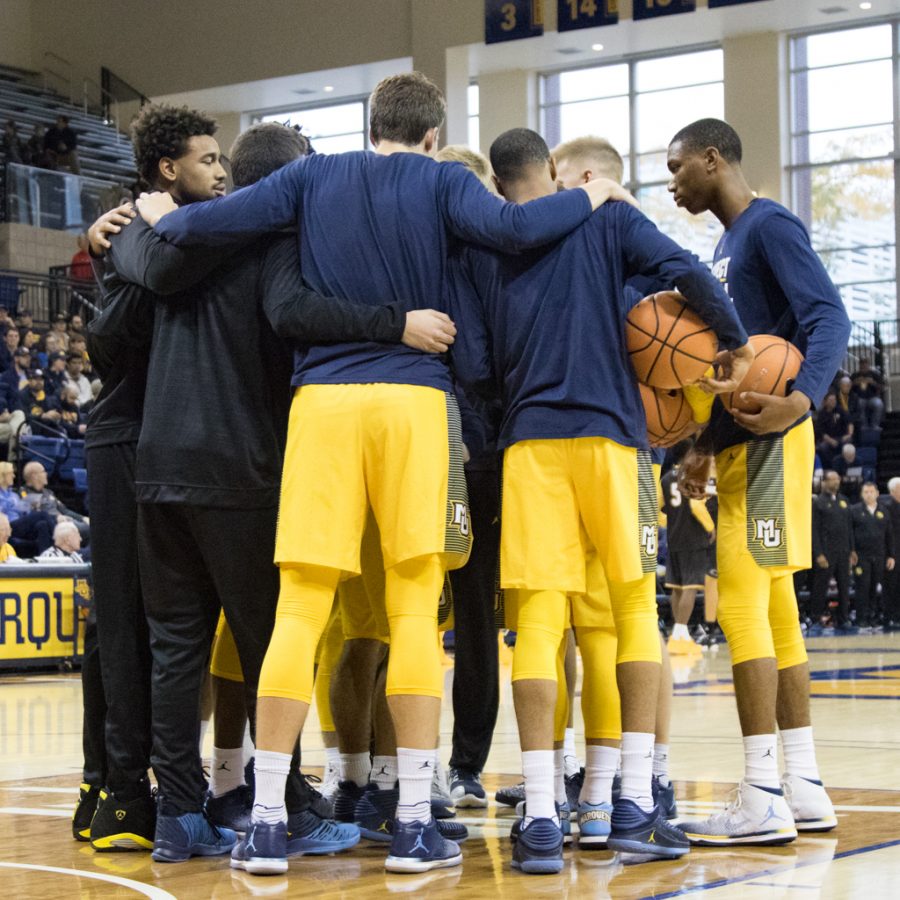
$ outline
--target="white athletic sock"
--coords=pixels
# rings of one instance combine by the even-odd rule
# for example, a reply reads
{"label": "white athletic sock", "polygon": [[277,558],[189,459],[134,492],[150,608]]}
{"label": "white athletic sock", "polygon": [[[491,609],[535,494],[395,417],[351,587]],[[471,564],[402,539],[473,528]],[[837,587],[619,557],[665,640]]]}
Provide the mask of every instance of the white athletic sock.
{"label": "white athletic sock", "polygon": [[244,767],[247,765],[254,756],[255,748],[250,731],[249,721],[245,729],[242,748],[242,759]]}
{"label": "white athletic sock", "polygon": [[671,637],[676,640],[692,640],[687,624],[678,624],[676,623],[673,628]]}
{"label": "white athletic sock", "polygon": [[340,774],[340,752],[338,747],[327,747],[325,750],[325,770],[331,768]]}
{"label": "white athletic sock", "polygon": [[654,807],[651,785],[654,737],[653,733],[624,732],[622,736],[621,755],[622,774],[621,791],[622,798],[631,800],[645,812],[650,812]]}
{"label": "white athletic sock", "polygon": [[657,777],[663,787],[667,787],[669,783],[668,756],[669,756],[669,744],[654,743],[654,753],[652,770],[652,774]]}
{"label": "white athletic sock", "polygon": [[252,821],[273,824],[280,822],[287,822],[287,811],[285,805],[285,787],[291,764],[291,754],[269,751],[257,750],[255,756],[255,796],[252,814]]}
{"label": "white athletic sock", "polygon": [[593,805],[612,802],[612,785],[620,760],[620,749],[611,747],[588,745],[586,751],[585,780],[581,795],[581,801]]}
{"label": "white athletic sock", "polygon": [[434,770],[435,751],[431,749],[397,748],[397,759],[399,782],[399,800],[397,808],[397,819],[401,822],[430,821],[432,817],[430,804],[431,786]]}
{"label": "white athletic sock", "polygon": [[780,787],[778,764],[776,748],[777,742],[775,734],[747,736],[743,738],[745,758],[745,780],[749,783],[762,788],[776,789]]}
{"label": "white athletic sock", "polygon": [[567,802],[567,795],[565,785],[565,775],[566,769],[564,755],[565,751],[563,747],[554,750],[554,792],[555,802],[561,805]]}
{"label": "white athletic sock", "polygon": [[522,756],[522,770],[525,783],[526,807],[525,826],[534,818],[550,818],[558,822],[554,798],[554,750],[539,750],[537,751],[523,751]]}
{"label": "white athletic sock", "polygon": [[239,787],[245,783],[243,757],[243,748],[226,749],[214,747],[211,766],[210,789],[213,797],[219,797],[226,793]]}
{"label": "white athletic sock", "polygon": [[817,764],[812,726],[796,728],[780,731],[784,761],[784,769],[785,773],[802,777],[809,780],[820,781],[820,776]]}
{"label": "white athletic sock", "polygon": [[577,774],[580,770],[580,763],[577,754],[574,728],[566,728],[565,732],[564,747],[565,775],[569,777]]}
{"label": "white athletic sock", "polygon": [[371,759],[369,753],[362,753],[352,754],[340,753],[340,775],[341,781],[350,781],[361,787],[367,784],[371,766]]}
{"label": "white athletic sock", "polygon": [[370,781],[378,786],[382,790],[390,790],[394,788],[398,777],[398,762],[396,756],[390,756],[378,755],[373,757]]}

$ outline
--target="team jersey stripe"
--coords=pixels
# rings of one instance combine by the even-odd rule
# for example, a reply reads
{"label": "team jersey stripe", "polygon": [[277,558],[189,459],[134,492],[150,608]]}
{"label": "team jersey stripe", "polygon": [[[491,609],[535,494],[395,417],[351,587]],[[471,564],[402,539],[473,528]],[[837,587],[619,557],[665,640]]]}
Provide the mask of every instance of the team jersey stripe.
{"label": "team jersey stripe", "polygon": [[785,525],[784,438],[780,437],[749,441],[746,446],[746,467],[747,547],[757,564],[761,566],[788,565],[787,531]]}
{"label": "team jersey stripe", "polygon": [[[637,450],[638,480],[638,540],[641,551],[642,572],[646,574],[655,572],[657,567],[658,531],[658,518],[656,476],[653,468],[651,452],[646,450]],[[648,535],[653,539],[648,541]]]}

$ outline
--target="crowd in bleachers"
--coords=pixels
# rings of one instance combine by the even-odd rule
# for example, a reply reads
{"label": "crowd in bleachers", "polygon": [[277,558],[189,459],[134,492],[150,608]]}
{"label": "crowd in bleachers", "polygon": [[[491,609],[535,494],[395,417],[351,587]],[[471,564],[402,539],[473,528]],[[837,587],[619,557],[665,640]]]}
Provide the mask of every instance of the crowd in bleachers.
{"label": "crowd in bleachers", "polygon": [[31,134],[27,139],[20,133],[16,122],[12,119],[7,120],[4,128],[2,140],[2,149],[7,162],[16,163],[52,170],[65,168],[78,175],[80,171],[77,147],[78,143],[76,132],[71,127],[67,115],[60,114],[53,125],[48,128],[40,123],[34,123]]}

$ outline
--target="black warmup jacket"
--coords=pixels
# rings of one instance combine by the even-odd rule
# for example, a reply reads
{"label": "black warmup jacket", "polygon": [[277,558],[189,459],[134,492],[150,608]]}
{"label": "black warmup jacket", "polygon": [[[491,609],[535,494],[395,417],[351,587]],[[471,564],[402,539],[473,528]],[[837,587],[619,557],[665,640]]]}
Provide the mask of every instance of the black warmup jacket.
{"label": "black warmup jacket", "polygon": [[[119,290],[123,316],[134,316],[125,333],[151,328],[136,463],[137,502],[180,503],[219,508],[263,508],[277,505],[291,393],[292,345],[342,340],[399,342],[406,323],[401,303],[377,307],[322,296],[303,287],[294,234],[267,235],[242,250],[181,249],[166,243],[138,217],[113,238],[109,255],[113,270],[106,287]],[[110,403],[100,417],[124,422],[124,408],[138,398],[138,380],[124,376],[109,392]],[[136,369],[137,355],[124,349],[127,359],[119,359],[122,371]]]}

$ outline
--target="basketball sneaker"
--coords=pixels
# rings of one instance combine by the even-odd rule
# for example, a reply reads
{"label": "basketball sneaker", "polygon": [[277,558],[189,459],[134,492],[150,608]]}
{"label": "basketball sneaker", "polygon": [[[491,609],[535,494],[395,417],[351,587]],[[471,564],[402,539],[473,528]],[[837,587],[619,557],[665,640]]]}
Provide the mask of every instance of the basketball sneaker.
{"label": "basketball sneaker", "polygon": [[356,805],[366,789],[359,786],[353,781],[340,781],[333,798],[333,816],[336,821],[350,823],[354,822]]}
{"label": "basketball sneaker", "polygon": [[164,815],[158,812],[152,857],[154,861],[171,863],[187,861],[191,856],[210,856],[228,854],[237,842],[237,834],[229,828],[218,828],[210,823],[203,812],[192,812],[179,815]]}
{"label": "basketball sneaker", "polygon": [[432,780],[431,793],[431,811],[434,818],[439,819],[453,818],[456,813],[454,802],[450,794],[446,775],[439,760],[435,764]]}
{"label": "basketball sneaker", "polygon": [[795,827],[798,832],[820,832],[829,831],[836,827],[837,820],[832,803],[821,781],[815,781],[794,775],[786,774],[782,776],[781,784],[785,800],[793,816]]}
{"label": "basketball sneaker", "polygon": [[516,785],[509,787],[499,789],[495,794],[495,801],[499,804],[504,806],[515,807],[525,799],[525,786],[523,781]]}
{"label": "basketball sneaker", "polygon": [[[364,795],[356,805],[356,822],[362,837],[372,841],[388,843],[392,840],[397,805],[399,801],[399,789],[383,790],[376,785],[371,784],[366,787]],[[467,839],[469,835],[467,827],[461,823],[450,820],[437,820],[438,831],[445,838],[460,843]]]}
{"label": "basketball sneaker", "polygon": [[584,802],[580,802],[577,809],[577,821],[579,829],[578,848],[595,849],[605,849],[611,829],[611,817],[614,807],[609,803],[591,804]]}
{"label": "basketball sneaker", "polygon": [[655,805],[651,812],[644,812],[639,806],[629,799],[621,798],[614,804],[610,822],[610,832],[607,842],[607,849],[623,852],[643,854],[661,858],[677,858],[689,852],[690,844],[686,836],[679,828],[668,823],[659,806]]}
{"label": "basketball sneaker", "polygon": [[585,770],[582,766],[579,771],[570,776],[568,775],[564,776],[567,800],[570,810],[577,810],[579,803],[580,796],[585,777]]}
{"label": "basketball sneaker", "polygon": [[338,761],[328,760],[324,770],[321,785],[318,790],[329,802],[333,802],[340,780],[340,773]]}
{"label": "basketball sneaker", "polygon": [[704,821],[682,822],[680,826],[693,845],[714,846],[734,844],[754,844],[767,845],[788,843],[797,838],[797,831],[790,808],[781,791],[762,788],[742,781],[732,794],[724,811],[714,814]]}
{"label": "basketball sneaker", "polygon": [[92,786],[86,783],[81,783],[79,790],[79,798],[72,818],[72,830],[73,836],[77,841],[86,842],[90,841],[90,826],[96,811],[101,791],[99,787]]}
{"label": "basketball sneaker", "polygon": [[244,784],[227,792],[219,797],[214,797],[211,792],[207,792],[204,808],[207,816],[212,824],[228,828],[242,834],[246,831],[249,824],[253,801],[253,797],[248,786]]}
{"label": "basketball sneaker", "polygon": [[438,868],[447,868],[460,865],[463,859],[458,845],[455,841],[445,839],[440,833],[435,820],[431,818],[430,822],[418,821],[410,823],[396,821],[389,854],[385,862],[385,869],[390,872],[405,873],[416,873]]}
{"label": "basketball sneaker", "polygon": [[694,640],[689,637],[687,639],[670,637],[667,643],[668,652],[672,655],[677,656],[697,656],[702,655],[702,649]]}
{"label": "basketball sneaker", "polygon": [[459,768],[451,768],[449,773],[450,783],[450,796],[456,808],[482,808],[487,807],[488,801],[480,779],[480,774],[471,770]]}
{"label": "basketball sneaker", "polygon": [[512,861],[512,867],[527,874],[558,874],[563,868],[563,835],[561,829],[551,818],[537,818],[531,820],[526,827],[520,827],[514,846]]}
{"label": "basketball sneaker", "polygon": [[678,818],[677,805],[675,797],[674,784],[667,778],[667,784],[663,786],[658,776],[653,776],[651,782],[652,795],[654,802],[659,805],[663,814],[669,822]]}
{"label": "basketball sneaker", "polygon": [[[567,803],[563,804],[556,803],[556,807],[557,815],[559,819],[559,825],[563,838],[563,845],[570,845],[573,840],[571,824],[571,811]],[[513,825],[511,829],[510,836],[511,841],[515,843],[523,827],[523,823],[526,817],[526,803],[523,801],[516,805],[516,812],[519,817]]]}
{"label": "basketball sneaker", "polygon": [[101,852],[147,850],[153,850],[156,825],[156,802],[148,787],[146,793],[129,801],[121,801],[111,791],[105,790],[101,791],[96,813],[90,825],[90,842],[94,850]]}
{"label": "basketball sneaker", "polygon": [[286,851],[288,856],[301,855],[319,855],[340,852],[356,845],[360,839],[360,829],[354,824],[338,822],[320,816],[311,809],[288,814]]}
{"label": "basketball sneaker", "polygon": [[287,850],[287,825],[282,822],[271,824],[257,822],[251,823],[245,835],[234,847],[231,854],[231,867],[256,875],[272,875],[283,874],[288,871]]}

